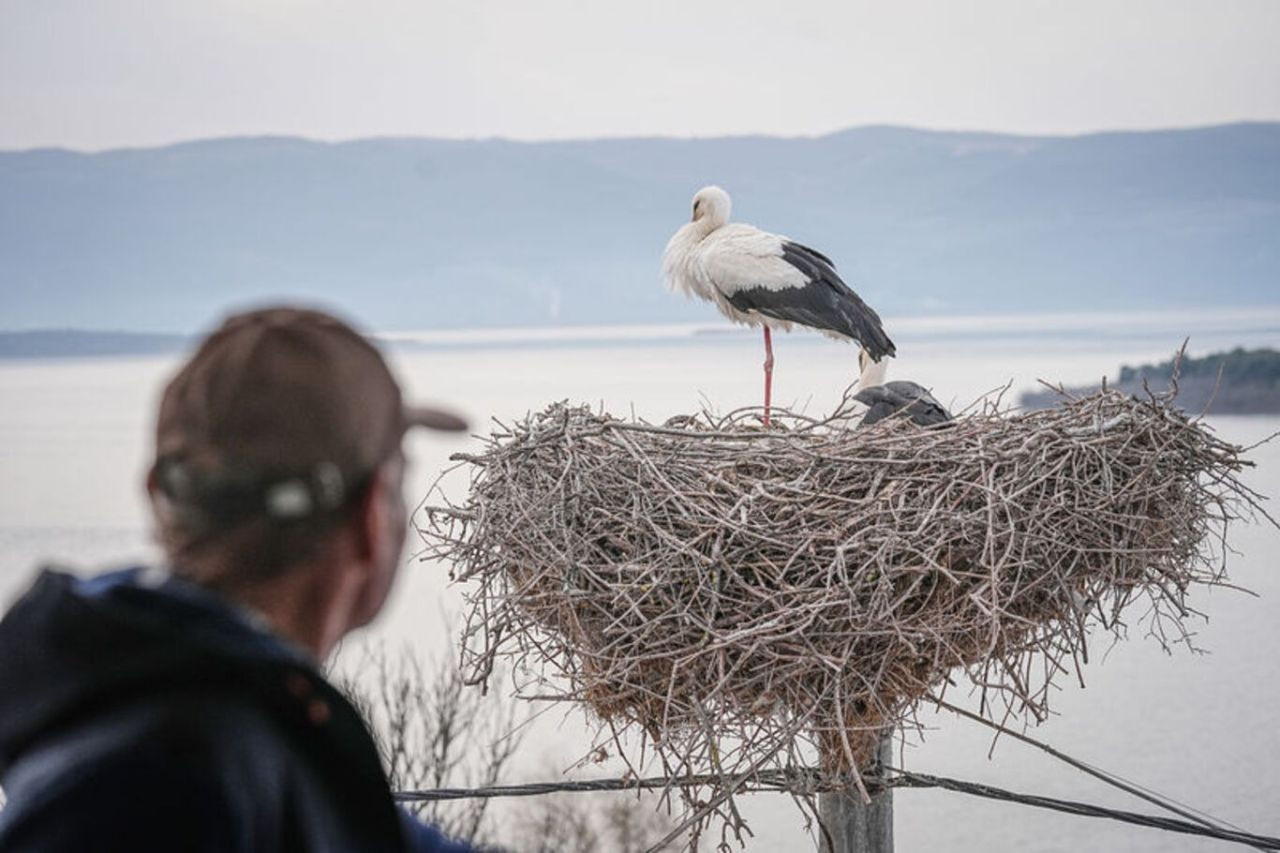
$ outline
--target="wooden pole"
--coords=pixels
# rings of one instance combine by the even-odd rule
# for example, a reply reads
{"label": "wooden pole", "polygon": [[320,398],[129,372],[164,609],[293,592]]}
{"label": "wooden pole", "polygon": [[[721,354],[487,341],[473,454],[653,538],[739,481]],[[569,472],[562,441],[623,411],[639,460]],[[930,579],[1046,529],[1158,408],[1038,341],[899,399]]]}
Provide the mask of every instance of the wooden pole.
{"label": "wooden pole", "polygon": [[[819,794],[819,814],[821,822],[829,835],[833,846],[829,848],[825,837],[819,834],[819,853],[893,853],[893,842],[892,788],[870,790],[871,804],[865,804],[856,790],[823,793]],[[887,734],[879,742],[876,759],[881,768],[892,762],[892,736]]]}

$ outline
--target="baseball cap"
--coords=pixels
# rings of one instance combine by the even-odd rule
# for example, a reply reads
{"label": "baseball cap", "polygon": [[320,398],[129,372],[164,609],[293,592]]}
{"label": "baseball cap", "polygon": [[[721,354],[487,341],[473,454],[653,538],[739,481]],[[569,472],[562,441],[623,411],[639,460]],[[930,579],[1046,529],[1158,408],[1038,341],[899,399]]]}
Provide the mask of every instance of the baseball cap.
{"label": "baseball cap", "polygon": [[273,307],[233,315],[205,339],[163,392],[156,427],[156,459],[152,474],[155,487],[187,521],[217,527],[255,516],[288,522],[341,508],[366,485],[379,465],[398,449],[405,431],[415,426],[451,431],[466,430],[466,420],[443,409],[405,405],[399,386],[378,350],[362,335],[340,319],[321,311],[288,307]]}

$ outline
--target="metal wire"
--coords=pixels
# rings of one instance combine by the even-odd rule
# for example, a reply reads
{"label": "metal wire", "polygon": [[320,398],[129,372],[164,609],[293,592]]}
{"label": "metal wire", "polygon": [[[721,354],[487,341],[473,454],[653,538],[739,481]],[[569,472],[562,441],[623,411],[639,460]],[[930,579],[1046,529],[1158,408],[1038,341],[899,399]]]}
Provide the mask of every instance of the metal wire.
{"label": "metal wire", "polygon": [[900,775],[891,781],[895,787],[938,788],[1000,801],[1016,803],[1089,817],[1104,818],[1168,831],[1201,836],[1272,850],[1280,850],[1280,838],[1258,835],[1217,826],[1207,826],[1179,819],[1124,811],[1085,803],[1011,791],[987,785],[906,771],[898,771]]}
{"label": "metal wire", "polygon": [[[895,775],[885,779],[865,778],[869,788],[932,788],[1087,817],[1101,818],[1178,833],[1206,837],[1268,850],[1280,850],[1280,838],[1261,835],[1212,825],[1208,826],[1181,819],[1124,811],[1087,803],[1012,791],[985,784],[890,768]],[[652,777],[636,779],[604,779],[533,783],[472,788],[451,788],[397,792],[394,797],[401,802],[429,802],[471,798],[519,797],[572,792],[629,791],[726,784],[724,775],[702,774],[679,777]],[[761,773],[751,778],[741,777],[729,781],[743,783],[743,792],[783,791],[817,793],[823,789],[816,784],[818,771],[801,771]],[[806,788],[806,780],[812,780],[812,786]]]}

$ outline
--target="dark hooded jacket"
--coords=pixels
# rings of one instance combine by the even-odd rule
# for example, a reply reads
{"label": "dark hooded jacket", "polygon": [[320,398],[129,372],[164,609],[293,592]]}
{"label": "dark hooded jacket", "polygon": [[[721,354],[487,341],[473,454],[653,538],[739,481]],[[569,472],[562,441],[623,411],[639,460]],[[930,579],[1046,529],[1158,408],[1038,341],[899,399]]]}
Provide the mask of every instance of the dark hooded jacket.
{"label": "dark hooded jacket", "polygon": [[85,580],[46,570],[0,622],[0,785],[8,800],[0,815],[0,851],[464,851],[396,808],[375,746],[360,716],[305,655],[252,623],[251,619],[208,591],[172,578],[136,569]]}

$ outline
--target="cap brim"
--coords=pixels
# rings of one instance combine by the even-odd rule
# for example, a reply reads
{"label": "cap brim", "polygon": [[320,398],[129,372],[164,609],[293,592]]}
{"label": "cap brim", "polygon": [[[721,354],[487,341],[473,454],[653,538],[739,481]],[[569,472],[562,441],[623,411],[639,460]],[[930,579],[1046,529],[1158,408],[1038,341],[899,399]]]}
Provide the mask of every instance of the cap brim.
{"label": "cap brim", "polygon": [[459,415],[442,409],[418,406],[405,406],[404,411],[405,422],[407,427],[418,426],[436,430],[457,432],[468,430],[468,422]]}

